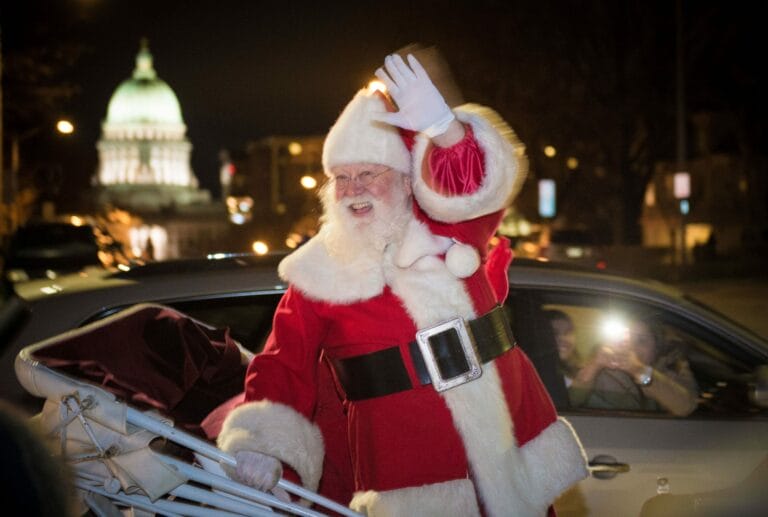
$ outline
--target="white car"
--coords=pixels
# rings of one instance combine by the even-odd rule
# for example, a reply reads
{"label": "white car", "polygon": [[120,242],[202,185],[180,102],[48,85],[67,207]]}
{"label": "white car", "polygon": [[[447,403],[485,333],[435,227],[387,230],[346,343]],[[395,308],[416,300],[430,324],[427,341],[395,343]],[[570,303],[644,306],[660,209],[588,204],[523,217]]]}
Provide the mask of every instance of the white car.
{"label": "white car", "polygon": [[[766,381],[768,342],[670,287],[549,263],[516,259],[510,269],[510,295],[506,305],[517,340],[535,364],[559,411],[575,427],[590,460],[592,475],[556,501],[559,516],[638,515],[648,500],[663,494],[697,494],[736,486],[768,458],[768,419]],[[59,279],[16,286],[27,303],[27,317],[12,339],[5,339],[0,364],[0,396],[33,411],[40,402],[27,397],[13,375],[13,360],[22,347],[104,317],[138,302],[153,302],[168,305],[210,324],[230,327],[233,336],[248,348],[258,351],[270,329],[272,313],[285,287],[275,272],[279,256],[227,256],[219,259],[153,263],[121,273]],[[671,349],[686,360],[699,388],[695,410],[686,416],[674,416],[659,408],[571,406],[565,380],[558,366],[558,352],[554,334],[544,314],[551,309],[567,313],[574,322],[577,344],[585,355],[597,341],[597,330],[607,318],[653,315]],[[2,309],[19,306],[6,300]],[[3,324],[4,335],[12,328]]]}

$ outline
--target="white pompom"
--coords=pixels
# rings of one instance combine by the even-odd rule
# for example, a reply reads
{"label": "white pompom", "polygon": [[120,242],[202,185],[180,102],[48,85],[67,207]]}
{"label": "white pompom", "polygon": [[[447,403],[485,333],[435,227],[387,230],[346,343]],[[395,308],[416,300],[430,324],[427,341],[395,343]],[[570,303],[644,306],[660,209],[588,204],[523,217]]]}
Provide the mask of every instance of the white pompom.
{"label": "white pompom", "polygon": [[466,278],[470,276],[477,270],[480,265],[480,256],[477,250],[473,247],[469,245],[460,243],[454,243],[448,250],[445,257],[445,262],[448,269],[452,274],[459,278]]}

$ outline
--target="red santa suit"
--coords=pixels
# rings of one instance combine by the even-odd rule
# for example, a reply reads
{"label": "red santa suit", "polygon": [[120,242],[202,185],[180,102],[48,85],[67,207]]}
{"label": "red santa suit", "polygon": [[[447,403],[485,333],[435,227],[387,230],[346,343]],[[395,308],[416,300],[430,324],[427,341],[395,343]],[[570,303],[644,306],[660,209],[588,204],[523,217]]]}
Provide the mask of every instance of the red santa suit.
{"label": "red santa suit", "polygon": [[449,149],[433,148],[425,137],[417,136],[413,152],[415,212],[402,239],[380,252],[364,249],[352,256],[336,257],[328,243],[329,227],[280,263],[280,274],[290,285],[275,314],[273,330],[263,352],[252,361],[246,379],[245,403],[228,415],[218,439],[219,447],[230,453],[245,449],[273,455],[295,470],[305,486],[316,490],[322,471],[324,448],[322,432],[312,421],[318,398],[318,359],[322,352],[331,362],[394,352],[403,366],[409,386],[397,392],[345,402],[349,450],[354,478],[354,494],[350,506],[369,515],[543,515],[559,493],[587,474],[583,451],[569,424],[557,416],[548,395],[530,361],[517,346],[483,364],[481,377],[439,393],[431,384],[421,385],[410,346],[417,331],[457,317],[473,320],[493,310],[506,296],[506,264],[502,252],[490,261],[485,252],[509,199],[520,189],[525,165],[508,129],[490,111],[470,106],[453,110],[468,132],[463,141]]}

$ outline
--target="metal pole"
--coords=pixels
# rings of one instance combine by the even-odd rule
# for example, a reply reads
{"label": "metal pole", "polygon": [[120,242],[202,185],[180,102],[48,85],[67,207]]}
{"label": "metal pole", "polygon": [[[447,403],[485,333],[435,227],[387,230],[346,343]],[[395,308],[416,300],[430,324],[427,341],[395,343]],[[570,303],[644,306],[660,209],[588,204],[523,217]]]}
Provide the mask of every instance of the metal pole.
{"label": "metal pole", "polygon": [[[676,0],[676,131],[676,152],[677,172],[683,172],[687,170],[687,145],[686,122],[684,73],[683,24],[683,11],[682,0]],[[678,205],[680,228],[680,265],[684,266],[686,262],[686,217]]]}
{"label": "metal pole", "polygon": [[18,191],[18,179],[20,164],[19,147],[20,137],[17,135],[13,135],[11,142],[10,169],[8,191],[8,204],[9,226],[9,233],[11,234],[16,230],[18,221],[18,208],[17,203]]}
{"label": "metal pole", "polygon": [[[213,445],[206,442],[197,437],[185,432],[128,406],[126,413],[127,422],[137,425],[196,452],[219,462],[223,462],[230,466],[237,466],[234,457],[225,453]],[[361,517],[361,515],[338,503],[282,478],[277,485],[285,490],[302,498],[329,509],[341,515],[348,517]]]}
{"label": "metal pole", "polygon": [[3,114],[4,112],[3,108],[2,73],[3,69],[2,48],[2,30],[0,26],[0,242],[2,242],[4,235],[3,233],[6,228],[6,223],[4,215],[5,200],[4,195],[5,195],[4,182],[5,181],[4,168],[5,161],[4,158],[4,141]]}

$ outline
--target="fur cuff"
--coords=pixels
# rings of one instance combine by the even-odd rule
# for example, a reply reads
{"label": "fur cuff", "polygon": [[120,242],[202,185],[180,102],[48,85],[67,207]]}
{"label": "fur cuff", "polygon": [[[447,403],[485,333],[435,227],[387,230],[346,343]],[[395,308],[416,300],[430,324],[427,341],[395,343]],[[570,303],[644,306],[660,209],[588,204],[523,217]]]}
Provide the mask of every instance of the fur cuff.
{"label": "fur cuff", "polygon": [[560,418],[545,429],[536,437],[520,448],[527,472],[528,484],[527,497],[533,505],[543,508],[547,507],[563,492],[573,484],[588,476],[587,458],[579,440],[570,424],[564,418]]}
{"label": "fur cuff", "polygon": [[321,477],[324,452],[323,440],[319,428],[289,406],[268,401],[259,401],[241,405],[227,416],[217,440],[218,447],[227,453],[232,455],[241,450],[250,450],[267,454],[279,459],[293,468],[301,477],[303,485],[310,490],[316,491]]}
{"label": "fur cuff", "polygon": [[461,479],[417,487],[378,492],[374,491],[356,492],[350,504],[350,508],[370,517],[387,517],[401,515],[412,515],[442,517],[471,517],[480,515],[475,492],[471,481],[467,479]]}
{"label": "fur cuff", "polygon": [[452,223],[471,219],[494,212],[506,207],[520,189],[527,173],[528,163],[524,153],[524,148],[515,134],[496,112],[488,108],[473,104],[467,104],[454,109],[457,119],[473,128],[474,136],[483,152],[485,176],[483,183],[477,191],[471,194],[448,197],[440,195],[425,184],[420,174],[430,140],[425,135],[418,135],[413,152],[414,160],[413,190],[419,204],[429,216],[438,221]]}

